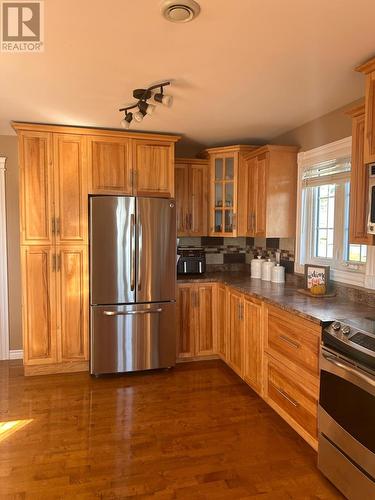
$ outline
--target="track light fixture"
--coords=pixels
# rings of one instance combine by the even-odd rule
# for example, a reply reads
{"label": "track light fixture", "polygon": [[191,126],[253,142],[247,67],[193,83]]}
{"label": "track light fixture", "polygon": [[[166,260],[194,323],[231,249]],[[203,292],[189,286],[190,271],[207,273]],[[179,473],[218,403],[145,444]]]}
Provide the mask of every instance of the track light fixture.
{"label": "track light fixture", "polygon": [[124,119],[121,122],[121,126],[124,128],[128,129],[130,126],[131,121],[132,123],[133,117],[133,113],[127,111],[126,110],[125,115]]}
{"label": "track light fixture", "polygon": [[[139,101],[122,109],[118,110],[125,113],[125,116],[121,122],[121,127],[128,129],[133,119],[137,122],[141,122],[146,115],[150,115],[155,111],[156,105],[146,102],[153,96],[153,98],[156,103],[160,103],[168,107],[172,106],[173,97],[169,95],[165,95],[163,91],[165,86],[172,84],[168,81],[150,87],[145,89],[137,89],[133,90],[133,97]],[[159,89],[159,93],[152,94],[155,89]],[[128,110],[137,109],[137,111],[133,113]]]}

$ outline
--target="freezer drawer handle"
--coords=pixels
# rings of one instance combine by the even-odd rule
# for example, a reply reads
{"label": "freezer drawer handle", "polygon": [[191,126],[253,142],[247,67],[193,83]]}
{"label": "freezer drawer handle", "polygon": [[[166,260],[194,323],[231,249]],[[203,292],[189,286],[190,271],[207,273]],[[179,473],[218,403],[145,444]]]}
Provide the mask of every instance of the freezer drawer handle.
{"label": "freezer drawer handle", "polygon": [[145,314],[158,313],[162,312],[162,308],[157,308],[159,309],[153,309],[134,311],[104,311],[103,314],[107,316],[117,316],[132,315]]}

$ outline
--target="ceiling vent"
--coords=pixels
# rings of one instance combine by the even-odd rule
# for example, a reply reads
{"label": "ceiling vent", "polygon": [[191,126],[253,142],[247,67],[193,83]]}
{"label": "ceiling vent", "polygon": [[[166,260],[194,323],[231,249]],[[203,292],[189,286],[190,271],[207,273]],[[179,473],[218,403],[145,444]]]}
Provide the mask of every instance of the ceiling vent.
{"label": "ceiling vent", "polygon": [[200,7],[198,3],[193,0],[164,0],[161,4],[161,11],[164,17],[168,20],[172,22],[179,23],[184,23],[188,22],[192,20],[198,15],[200,11]]}

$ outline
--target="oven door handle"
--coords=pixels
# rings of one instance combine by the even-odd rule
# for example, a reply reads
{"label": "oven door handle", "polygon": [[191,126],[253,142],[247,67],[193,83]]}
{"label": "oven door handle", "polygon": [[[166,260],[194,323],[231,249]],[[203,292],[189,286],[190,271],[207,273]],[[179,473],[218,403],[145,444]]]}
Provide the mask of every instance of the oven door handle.
{"label": "oven door handle", "polygon": [[362,381],[370,386],[370,387],[375,388],[375,381],[361,372],[355,369],[348,364],[342,361],[338,361],[336,357],[332,355],[328,355],[322,352],[322,356],[324,357],[324,359],[336,366],[346,371],[362,380]]}

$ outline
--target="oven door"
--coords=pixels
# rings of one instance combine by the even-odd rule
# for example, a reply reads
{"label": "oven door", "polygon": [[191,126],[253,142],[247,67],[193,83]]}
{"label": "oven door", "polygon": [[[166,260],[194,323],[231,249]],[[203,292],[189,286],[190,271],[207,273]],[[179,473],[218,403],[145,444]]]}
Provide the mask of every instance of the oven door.
{"label": "oven door", "polygon": [[[355,492],[364,487],[361,494],[370,491],[375,496],[375,377],[360,369],[323,347],[321,352],[320,363],[319,433],[319,468],[335,483],[342,481],[338,486],[350,498],[357,498]],[[352,488],[355,493],[349,493]]]}

